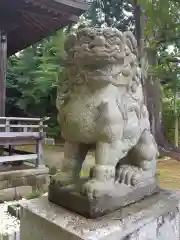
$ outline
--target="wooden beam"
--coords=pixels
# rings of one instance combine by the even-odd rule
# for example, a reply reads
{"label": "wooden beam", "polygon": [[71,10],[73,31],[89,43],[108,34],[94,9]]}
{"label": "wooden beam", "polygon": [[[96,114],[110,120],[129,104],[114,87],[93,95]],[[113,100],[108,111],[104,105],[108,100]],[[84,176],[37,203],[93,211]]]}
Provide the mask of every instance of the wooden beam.
{"label": "wooden beam", "polygon": [[0,143],[1,141],[2,140],[7,139],[18,140],[23,139],[21,140],[25,139],[23,140],[28,139],[26,140],[30,139],[28,140],[32,139],[36,139],[36,140],[40,139],[44,137],[45,133],[33,132],[0,132]]}
{"label": "wooden beam", "polygon": [[[56,19],[57,19],[57,21],[61,20],[62,17],[64,19],[72,20],[73,22],[77,22],[79,18],[79,17],[71,13],[66,13],[65,11],[61,10],[56,10],[56,12],[52,11],[54,14],[54,16],[52,16],[52,14],[48,12],[44,11],[45,12],[41,12],[38,8],[38,10],[33,10],[29,8],[30,9],[21,9],[17,11],[20,15],[22,13],[24,17],[27,13],[29,16],[29,14],[40,17],[41,18],[50,17]],[[61,18],[58,15],[60,14]]]}
{"label": "wooden beam", "polygon": [[[34,152],[25,151],[12,148],[12,152],[11,150],[12,154],[26,155],[29,154],[34,154]],[[9,148],[4,148],[4,151],[9,153]]]}
{"label": "wooden beam", "polygon": [[[18,12],[23,14],[24,17],[24,14],[28,14],[35,15],[33,16],[42,18],[46,17],[49,17],[54,18],[54,20],[55,22],[55,18],[57,22],[58,21],[60,23],[62,19],[70,20],[71,21],[75,23],[77,23],[79,19],[79,16],[76,15],[71,12],[69,12],[65,9],[57,8],[53,7],[55,8],[50,7],[51,5],[50,3],[49,6],[46,6],[47,9],[44,8],[42,9],[40,8],[40,3],[38,3],[39,5],[36,5],[39,7],[34,9],[36,9],[36,11],[29,8],[30,9],[22,9],[18,11]],[[42,11],[43,10],[43,13]]]}
{"label": "wooden beam", "polygon": [[10,145],[15,146],[30,145],[35,145],[37,144],[37,140],[33,139],[18,140],[8,139],[3,139],[5,140],[0,140],[0,148],[1,146]]}
{"label": "wooden beam", "polygon": [[[88,10],[90,8],[90,4],[88,4],[88,2],[84,0],[50,0],[52,1],[46,0],[38,0],[40,1],[34,0],[25,0],[26,3],[32,3],[36,6],[41,6],[43,8],[49,8],[47,7],[55,6],[56,3],[56,7],[57,11],[59,7],[59,10],[62,6],[62,5],[66,6],[70,8],[74,8],[74,9],[83,11],[83,12]],[[54,9],[55,11],[55,8]]]}
{"label": "wooden beam", "polygon": [[38,154],[27,154],[25,155],[18,155],[8,156],[4,156],[0,157],[0,163],[7,162],[22,161],[32,160],[36,160],[38,156],[36,155]]}
{"label": "wooden beam", "polygon": [[6,96],[6,90],[5,86],[6,76],[7,52],[7,37],[5,32],[1,29],[0,30],[0,116],[5,116],[5,112]]}
{"label": "wooden beam", "polygon": [[49,117],[46,117],[42,119],[43,118],[32,118],[18,117],[6,117],[2,116],[4,117],[0,117],[0,120],[6,120],[15,121],[13,120],[17,121],[15,120],[20,121],[38,121],[45,120],[43,121],[49,120]]}
{"label": "wooden beam", "polygon": [[90,8],[90,4],[87,4],[89,3],[85,0],[74,0],[76,1],[72,0],[53,0],[58,3],[59,3],[75,8],[80,9],[86,11]]}
{"label": "wooden beam", "polygon": [[[40,125],[32,125],[18,124],[10,124],[9,127],[12,128],[28,128],[26,129],[31,128],[31,129],[34,128],[40,128]],[[6,124],[0,124],[0,128],[5,128],[6,126]],[[47,128],[49,126],[47,125],[43,125],[43,128]],[[7,130],[6,132],[8,132]]]}
{"label": "wooden beam", "polygon": [[[18,44],[12,44],[12,41],[8,50],[8,56],[10,56],[15,53],[23,49],[24,49],[29,46],[32,45],[46,37],[50,36],[54,34],[55,34],[55,32],[61,28],[62,28],[73,22],[70,20],[65,20],[63,21],[62,22],[60,27],[60,24],[56,24],[56,27],[55,27],[51,29],[45,30],[43,33],[42,31],[40,36],[40,34],[36,34],[35,36],[35,32],[31,31],[31,34],[32,38],[30,42],[18,42]],[[20,34],[20,31],[18,31],[18,34]],[[12,36],[13,38],[13,33]]]}

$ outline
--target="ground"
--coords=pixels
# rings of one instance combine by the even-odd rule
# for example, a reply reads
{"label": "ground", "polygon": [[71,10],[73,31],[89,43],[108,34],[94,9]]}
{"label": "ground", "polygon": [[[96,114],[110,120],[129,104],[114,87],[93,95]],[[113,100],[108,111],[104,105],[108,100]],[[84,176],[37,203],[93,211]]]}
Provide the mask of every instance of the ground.
{"label": "ground", "polygon": [[164,188],[180,189],[180,162],[179,162],[175,160],[164,160],[162,159],[158,161],[158,170],[160,182],[161,186]]}
{"label": "ground", "polygon": [[[175,160],[169,160],[159,159],[158,162],[158,174],[160,182],[160,185],[165,188],[171,188],[176,189],[180,188],[180,162],[179,162]],[[53,146],[45,145],[44,148],[44,154],[45,164],[52,168],[61,168],[61,164],[63,157],[63,144],[58,144],[60,145]],[[86,175],[90,166],[92,165],[94,160],[93,155],[93,153],[90,153],[85,162],[82,173],[84,175]],[[25,148],[21,146],[21,149],[26,150],[24,149],[31,151],[35,151],[35,148],[29,146]]]}

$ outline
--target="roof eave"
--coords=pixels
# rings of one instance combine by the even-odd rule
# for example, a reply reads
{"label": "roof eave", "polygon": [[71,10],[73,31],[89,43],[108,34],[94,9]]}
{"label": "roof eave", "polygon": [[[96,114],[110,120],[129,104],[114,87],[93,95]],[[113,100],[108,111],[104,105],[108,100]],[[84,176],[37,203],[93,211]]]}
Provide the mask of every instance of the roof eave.
{"label": "roof eave", "polygon": [[89,10],[90,6],[90,5],[87,1],[83,0],[54,0],[55,2],[70,6],[71,7],[83,10],[84,11],[85,11]]}

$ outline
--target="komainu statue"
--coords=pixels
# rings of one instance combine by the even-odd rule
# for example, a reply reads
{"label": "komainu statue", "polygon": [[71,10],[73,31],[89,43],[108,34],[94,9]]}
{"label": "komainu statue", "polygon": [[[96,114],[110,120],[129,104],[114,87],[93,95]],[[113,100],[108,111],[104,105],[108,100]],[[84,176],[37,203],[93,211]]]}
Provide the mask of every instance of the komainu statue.
{"label": "komainu statue", "polygon": [[[147,109],[144,102],[141,80],[141,70],[138,64],[137,55],[137,43],[134,35],[130,32],[120,32],[119,30],[111,28],[85,28],[79,30],[76,35],[70,36],[65,44],[65,48],[67,55],[65,78],[58,86],[57,107],[59,111],[58,119],[60,123],[63,136],[65,140],[65,156],[63,170],[59,174],[52,178],[50,188],[56,181],[56,185],[63,189],[73,184],[77,185],[80,181],[80,171],[89,149],[94,145],[95,151],[95,166],[91,169],[89,179],[81,184],[79,189],[80,195],[85,197],[91,201],[104,196],[126,196],[131,193],[136,193],[135,201],[151,193],[157,188],[156,181],[156,160],[158,156],[157,146],[153,137],[150,132],[150,127]],[[124,205],[132,200],[128,200]],[[140,191],[138,195],[136,191]]]}

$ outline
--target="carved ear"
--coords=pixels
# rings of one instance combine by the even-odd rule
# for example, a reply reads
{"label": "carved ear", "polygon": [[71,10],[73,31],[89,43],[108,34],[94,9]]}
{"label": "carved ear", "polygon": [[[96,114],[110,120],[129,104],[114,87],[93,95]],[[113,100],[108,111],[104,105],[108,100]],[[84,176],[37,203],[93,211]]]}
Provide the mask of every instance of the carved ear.
{"label": "carved ear", "polygon": [[125,42],[130,49],[132,53],[135,53],[133,54],[137,55],[137,41],[134,35],[131,31],[127,31],[123,33],[123,37]]}
{"label": "carved ear", "polygon": [[64,44],[64,48],[66,52],[67,51],[75,45],[76,40],[76,36],[74,35],[69,35],[67,39]]}

